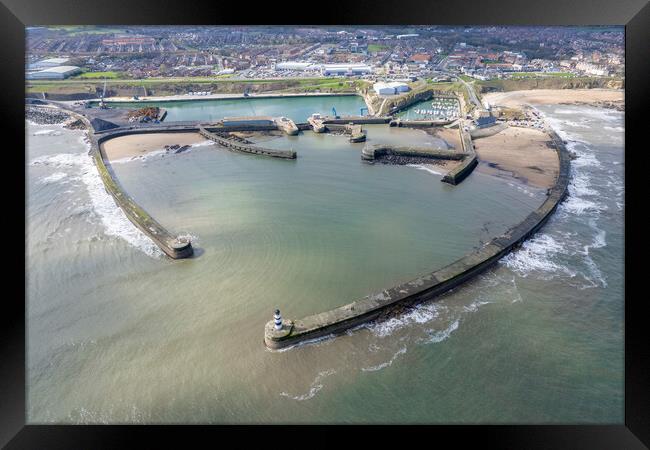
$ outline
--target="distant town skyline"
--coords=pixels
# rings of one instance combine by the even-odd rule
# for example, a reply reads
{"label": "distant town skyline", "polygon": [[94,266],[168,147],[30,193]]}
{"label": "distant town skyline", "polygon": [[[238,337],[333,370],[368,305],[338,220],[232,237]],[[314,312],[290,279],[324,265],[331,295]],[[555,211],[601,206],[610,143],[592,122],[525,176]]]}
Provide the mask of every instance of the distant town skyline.
{"label": "distant town skyline", "polygon": [[129,78],[142,79],[160,77],[216,77],[242,79],[284,78],[321,76],[342,76],[383,78],[434,75],[438,72],[450,71],[483,80],[537,76],[579,76],[622,77],[624,73],[624,28],[618,27],[423,26],[307,26],[303,27],[265,26],[54,26],[27,28],[26,78],[61,79],[71,77]]}

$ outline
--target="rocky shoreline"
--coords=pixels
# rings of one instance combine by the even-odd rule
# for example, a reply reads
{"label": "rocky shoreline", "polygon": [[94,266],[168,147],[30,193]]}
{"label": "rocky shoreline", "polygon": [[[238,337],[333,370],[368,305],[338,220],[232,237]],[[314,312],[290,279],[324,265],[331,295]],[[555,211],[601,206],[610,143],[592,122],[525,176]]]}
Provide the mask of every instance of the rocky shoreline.
{"label": "rocky shoreline", "polygon": [[445,166],[448,161],[429,157],[406,156],[402,155],[386,154],[388,155],[384,155],[376,156],[374,161],[371,162],[382,164],[395,165],[424,164],[430,165]]}
{"label": "rocky shoreline", "polygon": [[27,107],[25,113],[25,118],[30,121],[39,125],[51,125],[64,123],[70,119],[69,115],[59,110],[55,110],[47,108],[43,108]]}
{"label": "rocky shoreline", "polygon": [[563,105],[576,105],[574,106],[583,105],[587,105],[601,108],[617,110],[618,111],[625,111],[625,106],[623,101],[593,101],[585,102],[575,101],[573,102],[563,102],[558,104]]}
{"label": "rocky shoreline", "polygon": [[47,108],[38,108],[31,106],[32,107],[27,106],[25,113],[25,119],[38,125],[63,125],[64,128],[75,130],[85,130],[86,127],[82,120],[74,118],[64,111]]}

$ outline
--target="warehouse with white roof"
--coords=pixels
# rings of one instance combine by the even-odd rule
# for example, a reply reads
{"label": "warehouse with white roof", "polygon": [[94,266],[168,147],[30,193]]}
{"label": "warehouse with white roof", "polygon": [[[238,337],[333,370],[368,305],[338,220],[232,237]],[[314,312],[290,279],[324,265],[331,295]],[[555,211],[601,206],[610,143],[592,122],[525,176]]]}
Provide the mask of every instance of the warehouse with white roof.
{"label": "warehouse with white roof", "polygon": [[312,68],[313,64],[308,62],[286,61],[288,62],[281,62],[276,64],[275,69],[278,70],[287,70],[302,71],[307,69]]}
{"label": "warehouse with white roof", "polygon": [[368,74],[372,72],[372,68],[366,64],[354,63],[347,64],[325,64],[321,66],[321,73],[326,76],[333,75],[343,76],[348,75],[359,75]]}
{"label": "warehouse with white roof", "polygon": [[27,79],[64,79],[70,76],[81,72],[80,68],[76,66],[58,66],[35,72],[29,73],[26,76]]}
{"label": "warehouse with white roof", "polygon": [[402,82],[398,82],[378,82],[373,85],[373,88],[378,95],[393,95],[398,94],[404,92],[409,92],[410,88],[407,83]]}

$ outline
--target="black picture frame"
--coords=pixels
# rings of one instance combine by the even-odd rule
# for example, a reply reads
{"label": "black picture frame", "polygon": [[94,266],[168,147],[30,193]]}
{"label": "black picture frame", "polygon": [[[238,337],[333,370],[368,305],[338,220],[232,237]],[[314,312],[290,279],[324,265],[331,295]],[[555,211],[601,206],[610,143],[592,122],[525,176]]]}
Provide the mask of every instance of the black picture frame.
{"label": "black picture frame", "polygon": [[[564,426],[449,426],[394,428],[360,427],[362,438],[383,438],[391,435],[412,440],[415,432],[438,443],[451,438],[456,445],[467,441],[489,447],[525,449],[542,448],[635,449],[650,446],[650,410],[648,401],[650,340],[644,312],[647,295],[644,291],[642,274],[644,263],[641,247],[644,203],[641,153],[645,152],[641,139],[648,92],[648,50],[650,39],[650,7],[646,0],[590,1],[549,0],[534,2],[502,0],[450,2],[407,0],[392,3],[360,0],[322,4],[312,2],[257,3],[207,1],[192,3],[146,0],[133,1],[113,0],[109,2],[70,0],[3,0],[0,10],[0,27],[3,61],[0,118],[5,137],[12,135],[14,144],[5,148],[12,156],[4,170],[15,178],[3,176],[5,208],[11,204],[15,211],[4,216],[18,218],[25,213],[25,202],[13,192],[25,186],[25,172],[17,169],[24,161],[24,93],[25,26],[44,24],[223,24],[342,24],[559,25],[624,25],[626,48],[625,111],[625,206],[625,424],[602,426],[568,424]],[[20,283],[20,261],[25,265],[25,249],[16,238],[15,226],[5,235],[6,257],[17,274],[6,281],[0,328],[2,334],[0,368],[0,444],[9,448],[119,448],[131,446],[135,439],[142,439],[146,448],[174,446],[189,437],[209,438],[213,446],[223,442],[223,427],[195,426],[44,426],[26,425],[25,402],[25,318],[24,291],[27,281]],[[249,427],[238,426],[227,429],[241,445],[257,436],[269,445],[291,445],[292,436],[287,429],[259,429],[260,433],[252,433]],[[315,442],[332,442],[331,428],[319,426],[298,428],[316,433]],[[7,287],[19,286],[12,294]],[[279,436],[287,443],[277,443]]]}

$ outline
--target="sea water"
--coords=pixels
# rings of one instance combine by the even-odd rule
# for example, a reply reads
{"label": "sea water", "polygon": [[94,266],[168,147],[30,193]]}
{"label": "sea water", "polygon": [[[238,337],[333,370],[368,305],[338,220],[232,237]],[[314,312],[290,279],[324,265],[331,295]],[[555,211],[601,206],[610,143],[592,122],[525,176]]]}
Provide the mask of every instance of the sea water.
{"label": "sea water", "polygon": [[[333,308],[448,264],[521,220],[544,200],[543,191],[476,171],[457,187],[442,184],[435,167],[370,165],[360,162],[361,144],[350,144],[345,137],[304,133],[296,137],[268,137],[265,145],[289,146],[298,152],[298,160],[285,161],[234,153],[212,144],[196,144],[187,152],[117,163],[112,166],[125,189],[168,230],[192,236],[196,257],[173,262],[129,222],[104,189],[81,133],[50,125],[27,125],[27,415],[29,423],[623,423],[623,113],[590,107],[546,106],[539,108],[576,154],[568,197],[537,235],[485,273],[439,298],[384,321],[360,326],[339,337],[321,339],[283,351],[270,351],[263,345],[263,327],[278,307],[285,318],[298,318]],[[405,130],[402,140],[424,146],[436,139],[416,130]],[[368,142],[392,138],[383,127],[368,127]]]}

